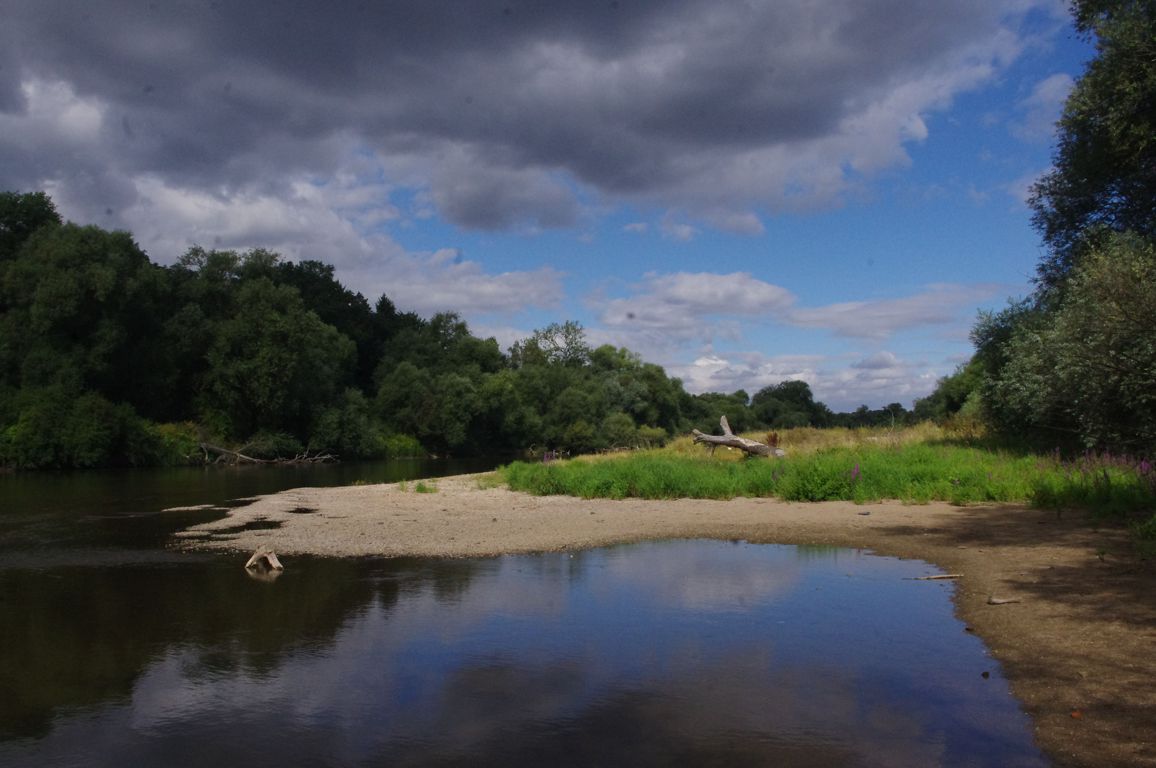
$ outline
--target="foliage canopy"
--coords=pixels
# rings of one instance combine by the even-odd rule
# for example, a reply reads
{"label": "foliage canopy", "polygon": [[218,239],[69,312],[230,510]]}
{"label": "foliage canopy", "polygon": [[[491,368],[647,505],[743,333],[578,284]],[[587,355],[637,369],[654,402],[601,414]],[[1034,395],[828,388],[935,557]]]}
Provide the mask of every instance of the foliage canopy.
{"label": "foliage canopy", "polygon": [[435,453],[505,453],[544,449],[578,452],[657,445],[692,427],[713,430],[724,412],[739,429],[822,423],[831,415],[803,382],[785,382],[762,391],[752,403],[747,394],[690,396],[666,371],[622,347],[591,347],[579,322],[551,323],[503,353],[494,339],[477,338],[458,314],[446,312],[427,318],[399,311],[386,295],[373,304],[337,281],[333,266],[314,261],[290,262],[263,248],[243,252],[192,247],[168,267],[153,264],[128,233],[62,222],[47,194],[0,194],[0,464],[25,467],[56,467],[173,462],[197,454],[198,442],[225,442],[263,456],[310,449],[356,458],[415,453],[419,445]]}
{"label": "foliage canopy", "polygon": [[1149,455],[1156,451],[1156,356],[1153,352],[1156,276],[1153,254],[1156,241],[1156,2],[1152,0],[1077,0],[1071,5],[1077,30],[1095,43],[1096,54],[1068,97],[1058,128],[1054,167],[1034,185],[1031,200],[1033,221],[1048,251],[1038,264],[1036,291],[1030,298],[1010,304],[1003,312],[981,314],[972,334],[977,353],[967,368],[942,382],[926,407],[951,409],[962,390],[1001,434],[1055,446],[1120,450]]}

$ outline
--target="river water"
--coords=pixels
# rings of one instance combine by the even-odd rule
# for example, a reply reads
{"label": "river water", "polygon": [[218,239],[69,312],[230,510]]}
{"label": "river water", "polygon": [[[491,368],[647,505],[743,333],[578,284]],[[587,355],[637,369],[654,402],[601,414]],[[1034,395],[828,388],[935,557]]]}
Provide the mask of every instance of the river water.
{"label": "river water", "polygon": [[244,765],[261,766],[529,766],[556,765],[1047,766],[1031,741],[1031,726],[982,643],[953,616],[948,582],[913,580],[935,571],[925,563],[878,557],[857,550],[777,546],[719,541],[658,542],[577,552],[462,560],[293,558],[273,582],[250,579],[235,557],[171,551],[164,546],[168,532],[217,512],[162,513],[166,507],[226,501],[294,486],[435,476],[482,467],[412,464],[405,467],[350,467],[320,472],[231,470],[0,476],[0,766]]}

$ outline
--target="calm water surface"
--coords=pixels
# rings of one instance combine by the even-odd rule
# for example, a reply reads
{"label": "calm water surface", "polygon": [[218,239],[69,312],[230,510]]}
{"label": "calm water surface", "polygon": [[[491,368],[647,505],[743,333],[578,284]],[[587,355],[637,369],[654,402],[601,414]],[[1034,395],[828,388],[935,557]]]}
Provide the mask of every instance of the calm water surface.
{"label": "calm water surface", "polygon": [[876,557],[862,552],[710,541],[661,542],[561,554],[466,560],[348,560],[291,558],[273,583],[249,579],[236,557],[166,552],[154,542],[167,517],[113,505],[85,512],[61,490],[58,509],[6,509],[0,561],[0,766],[242,765],[411,766],[559,765],[1046,766],[1031,741],[1031,727],[982,644],[952,615],[950,583],[908,580],[933,571],[924,563]]}
{"label": "calm water surface", "polygon": [[168,508],[208,505],[230,505],[238,500],[297,487],[342,486],[357,482],[378,483],[487,471],[498,465],[495,459],[461,460],[416,460],[286,466],[190,467],[93,472],[0,474],[0,566],[33,552],[40,564],[89,558],[115,563],[157,554],[173,531],[223,516],[223,509],[166,513]]}

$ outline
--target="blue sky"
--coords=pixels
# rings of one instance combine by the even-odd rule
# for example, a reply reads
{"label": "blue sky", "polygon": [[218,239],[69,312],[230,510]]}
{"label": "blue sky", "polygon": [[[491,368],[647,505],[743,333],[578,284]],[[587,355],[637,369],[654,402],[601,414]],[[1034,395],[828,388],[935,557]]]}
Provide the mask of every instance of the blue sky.
{"label": "blue sky", "polygon": [[96,0],[83,6],[56,0],[16,0],[0,37],[0,189],[47,189],[68,219],[131,230],[155,261],[169,264],[192,244],[225,248],[269,247],[292,259],[316,258],[336,265],[338,278],[373,301],[383,293],[407,311],[459,311],[475,333],[508,344],[551,321],[580,320],[591,342],[626,346],[680,377],[691,392],[748,390],[800,377],[834,410],[914,401],[971,354],[967,333],[977,314],[1026,293],[1041,249],[1023,198],[1032,180],[1049,167],[1055,118],[1092,50],[1071,31],[1065,4],[1052,0],[784,0],[770,4],[704,0],[564,2],[221,3]]}

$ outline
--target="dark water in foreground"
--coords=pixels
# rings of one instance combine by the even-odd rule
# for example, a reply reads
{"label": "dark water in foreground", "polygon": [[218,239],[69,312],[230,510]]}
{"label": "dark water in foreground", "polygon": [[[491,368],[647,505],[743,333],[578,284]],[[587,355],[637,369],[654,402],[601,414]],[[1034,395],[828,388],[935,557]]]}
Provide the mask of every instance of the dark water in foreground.
{"label": "dark water in foreground", "polygon": [[[409,766],[542,765],[1046,766],[1031,742],[1030,725],[983,646],[952,614],[949,583],[906,580],[932,571],[926,564],[872,556],[862,552],[710,541],[661,542],[562,554],[467,560],[348,560],[293,558],[273,583],[249,579],[236,558],[168,552],[146,543],[163,526],[154,520],[141,531],[124,511],[65,539],[57,537],[77,513],[24,510],[31,532],[7,519],[0,554],[0,766]],[[37,550],[52,556],[36,565]]]}

